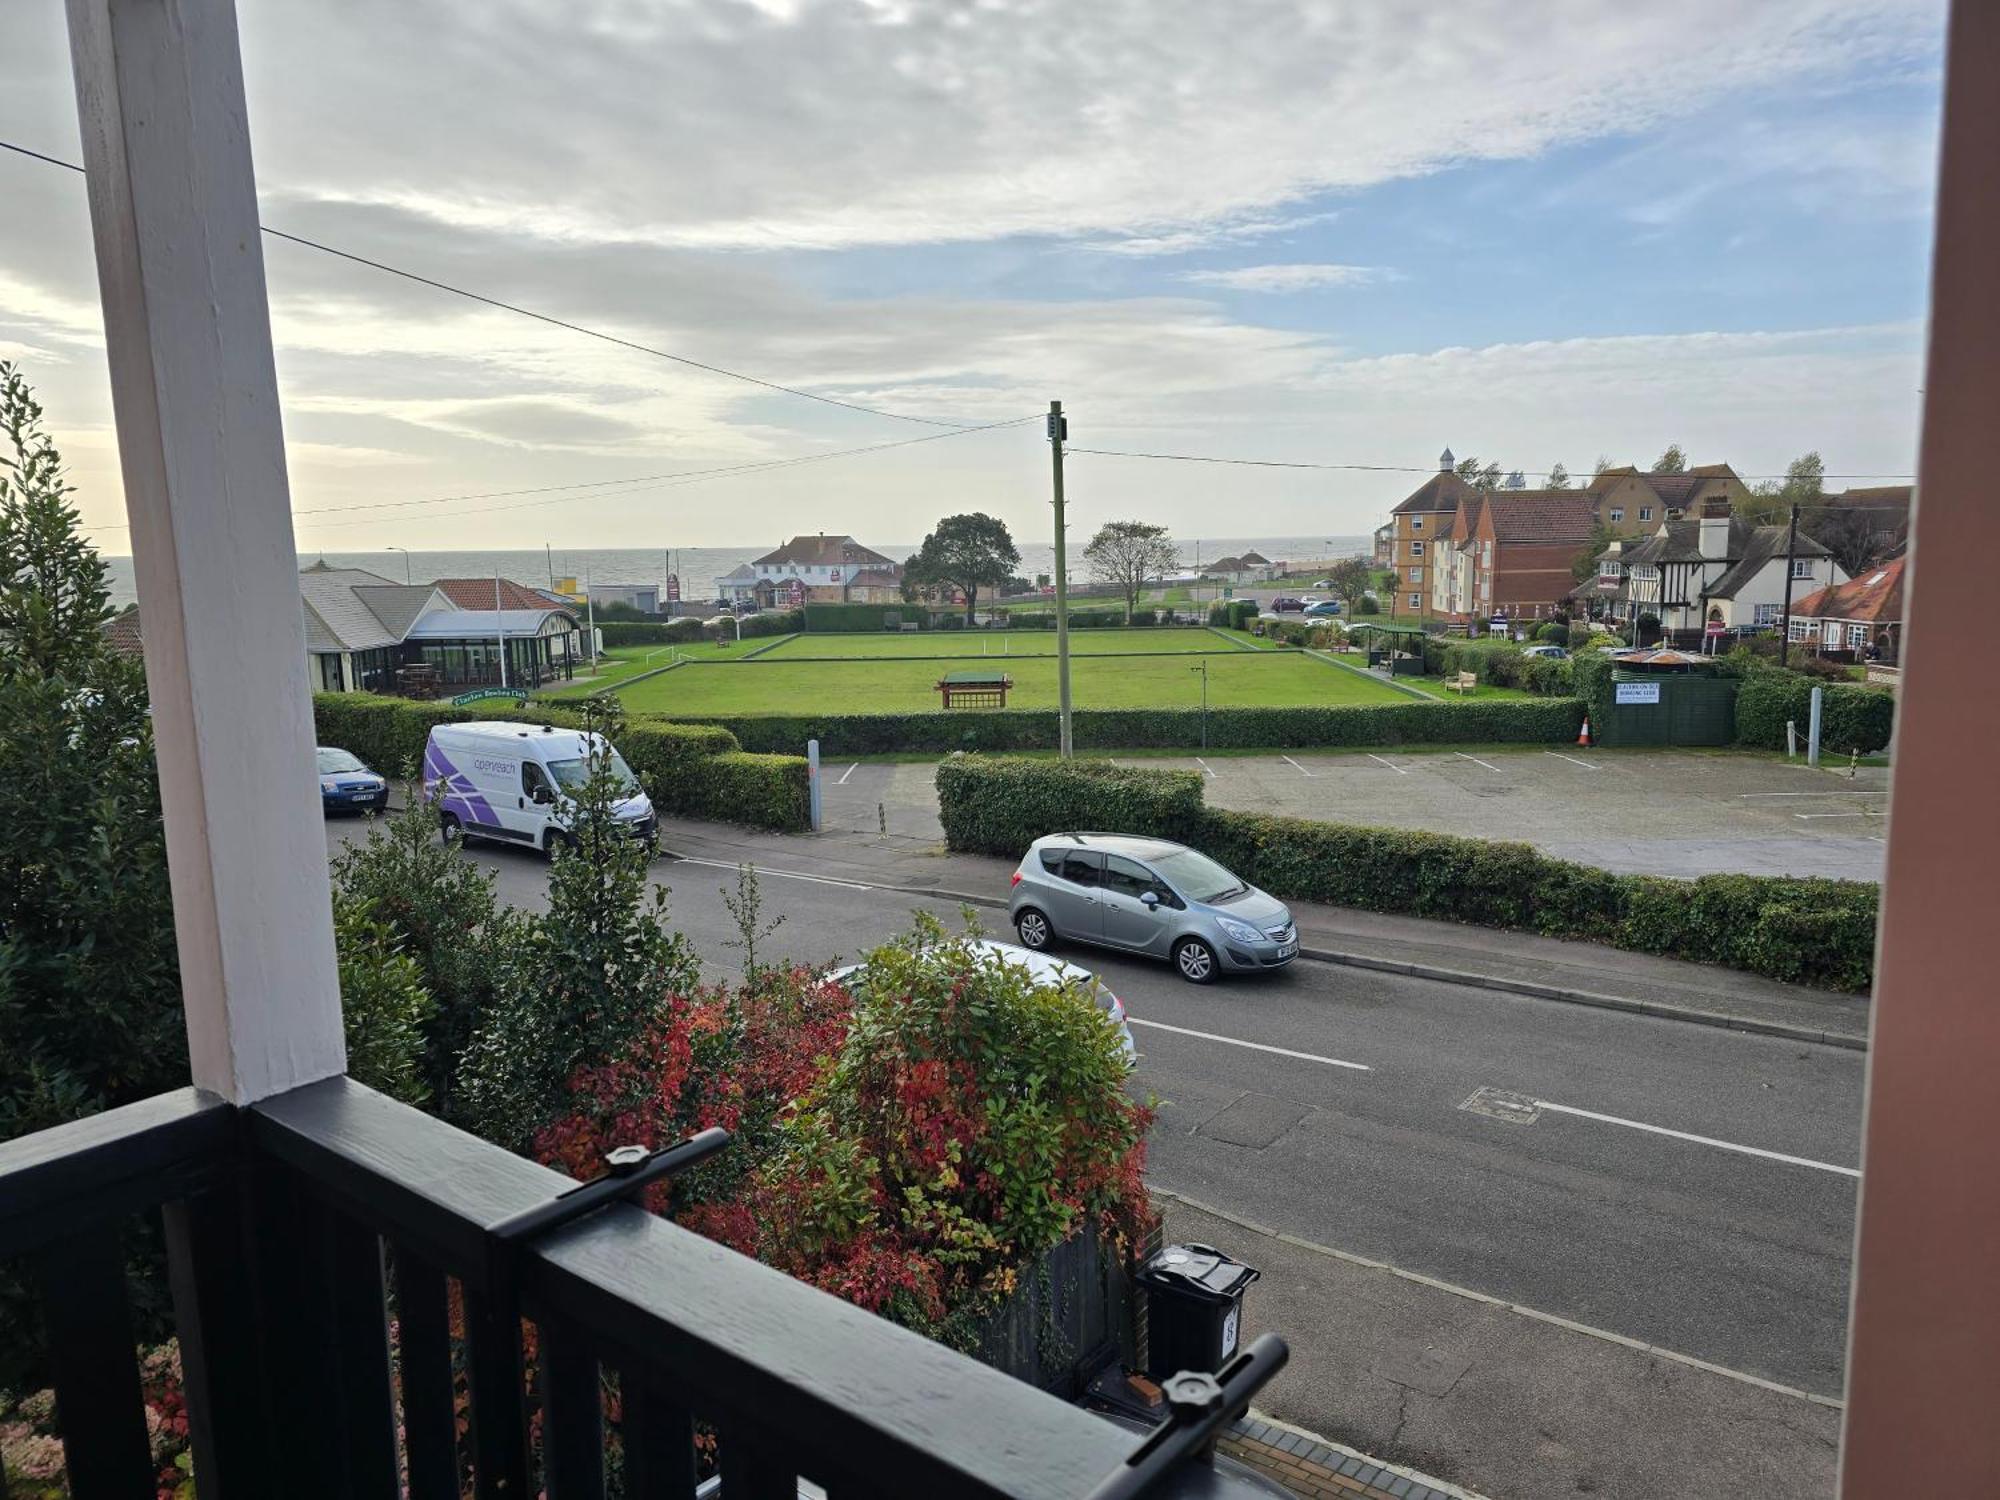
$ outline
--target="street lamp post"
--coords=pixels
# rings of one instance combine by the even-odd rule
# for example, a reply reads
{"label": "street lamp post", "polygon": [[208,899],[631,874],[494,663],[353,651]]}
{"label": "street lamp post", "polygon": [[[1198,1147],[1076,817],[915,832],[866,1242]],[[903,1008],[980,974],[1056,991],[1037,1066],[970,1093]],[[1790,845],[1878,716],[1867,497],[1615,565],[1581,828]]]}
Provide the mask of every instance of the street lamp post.
{"label": "street lamp post", "polygon": [[384,549],[401,552],[405,556],[406,585],[409,585],[412,581],[409,549],[392,545]]}

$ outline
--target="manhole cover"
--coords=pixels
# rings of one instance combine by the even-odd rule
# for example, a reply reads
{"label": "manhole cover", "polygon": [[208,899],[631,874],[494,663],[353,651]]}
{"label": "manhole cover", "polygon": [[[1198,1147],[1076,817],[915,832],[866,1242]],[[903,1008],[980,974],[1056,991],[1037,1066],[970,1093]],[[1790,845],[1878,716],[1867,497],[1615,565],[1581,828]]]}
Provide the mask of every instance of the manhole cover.
{"label": "manhole cover", "polygon": [[1262,1149],[1271,1145],[1312,1112],[1310,1107],[1255,1093],[1246,1093],[1199,1127],[1197,1133],[1209,1138],[1255,1149]]}
{"label": "manhole cover", "polygon": [[1531,1096],[1483,1086],[1460,1104],[1460,1109],[1511,1123],[1526,1124],[1534,1123],[1539,1115],[1539,1106]]}

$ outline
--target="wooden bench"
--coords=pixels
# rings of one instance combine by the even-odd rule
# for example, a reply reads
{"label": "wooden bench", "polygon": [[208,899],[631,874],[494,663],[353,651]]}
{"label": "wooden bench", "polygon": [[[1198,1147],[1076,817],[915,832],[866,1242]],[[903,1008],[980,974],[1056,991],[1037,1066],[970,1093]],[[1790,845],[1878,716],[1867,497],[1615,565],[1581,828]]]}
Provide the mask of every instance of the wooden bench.
{"label": "wooden bench", "polygon": [[1455,681],[1445,684],[1462,695],[1476,689],[1478,681],[1477,674],[1471,671],[1460,671],[1456,676]]}

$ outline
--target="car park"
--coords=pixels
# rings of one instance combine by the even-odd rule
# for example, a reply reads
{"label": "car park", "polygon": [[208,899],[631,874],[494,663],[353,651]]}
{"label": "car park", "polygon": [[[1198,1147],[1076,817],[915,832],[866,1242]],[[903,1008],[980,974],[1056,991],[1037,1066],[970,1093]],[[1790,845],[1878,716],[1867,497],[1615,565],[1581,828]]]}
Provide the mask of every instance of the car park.
{"label": "car park", "polygon": [[[1047,953],[989,939],[967,939],[964,945],[992,963],[1024,968],[1035,985],[1072,988],[1089,999],[1115,1022],[1128,1066],[1137,1061],[1136,1048],[1127,1022],[1125,1004],[1092,971]],[[866,964],[855,964],[829,971],[827,978],[853,990],[865,982]]]}
{"label": "car park", "polygon": [[574,795],[589,778],[593,761],[602,759],[620,787],[613,813],[625,830],[650,845],[657,841],[657,820],[651,803],[624,759],[598,734],[505,720],[434,725],[426,744],[423,772],[426,793],[434,799],[445,831],[533,848],[552,855],[558,846],[573,841],[570,826]]}
{"label": "car park", "polygon": [[386,809],[388,798],[388,781],[350,752],[340,748],[320,746],[315,748],[323,812],[349,811],[380,812]]}
{"label": "car park", "polygon": [[1060,941],[1074,941],[1166,959],[1190,983],[1207,984],[1222,973],[1261,971],[1286,966],[1298,956],[1298,933],[1288,907],[1198,851],[1164,839],[1096,832],[1067,832],[1036,839],[1011,877],[1010,917],[1023,946],[1039,952]]}

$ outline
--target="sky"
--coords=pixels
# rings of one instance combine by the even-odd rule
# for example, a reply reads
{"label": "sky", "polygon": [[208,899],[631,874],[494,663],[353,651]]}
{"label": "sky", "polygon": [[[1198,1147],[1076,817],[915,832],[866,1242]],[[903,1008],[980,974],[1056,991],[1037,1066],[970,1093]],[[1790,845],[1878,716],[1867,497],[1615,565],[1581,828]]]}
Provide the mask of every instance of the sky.
{"label": "sky", "polygon": [[[1833,475],[1906,476],[1914,465],[1934,184],[1944,0],[1434,0],[1418,6],[1367,0],[957,0],[490,0],[478,5],[262,0],[238,6],[263,223],[652,347],[887,414],[851,411],[616,347],[278,240],[264,248],[300,549],[753,545],[816,529],[913,544],[945,513],[979,508],[1038,539],[1049,529],[1050,457],[1039,422],[959,434],[1065,405],[1073,447],[1374,467],[1386,471],[1228,466],[1071,453],[1066,470],[1073,536],[1110,519],[1145,518],[1186,537],[1365,533],[1451,448],[1516,469],[1650,461],[1670,443],[1754,477],[1816,448]],[[128,550],[82,177],[0,150],[0,358],[17,360],[41,394],[89,532],[112,554]],[[61,6],[53,0],[1,0],[0,141],[81,160]]]}

